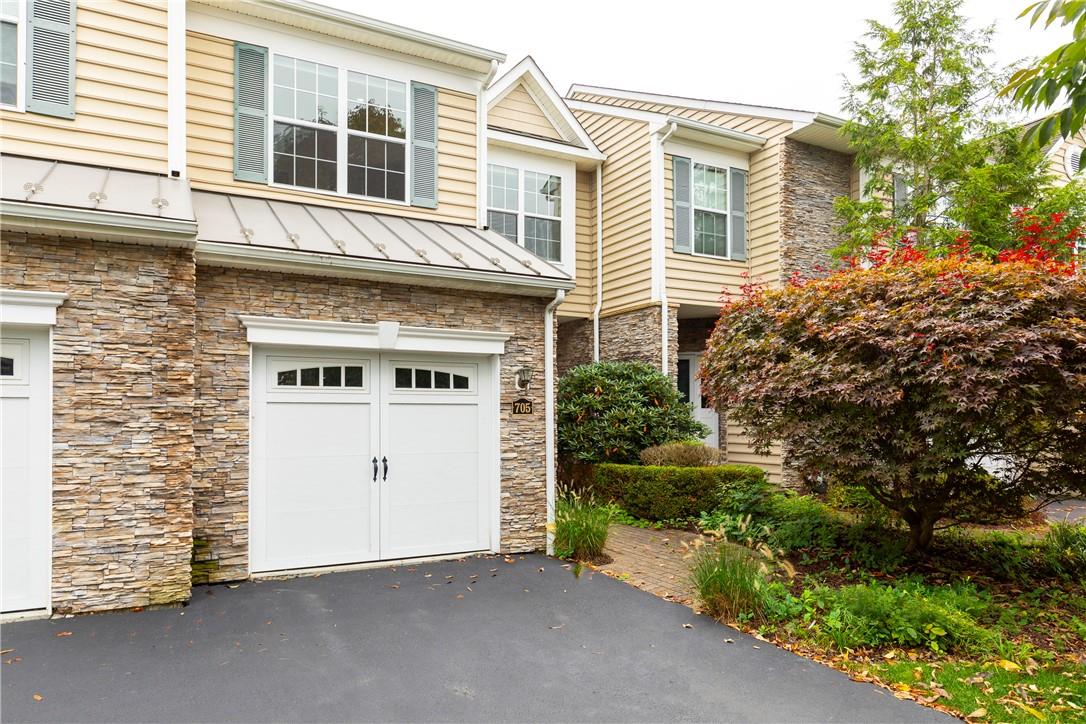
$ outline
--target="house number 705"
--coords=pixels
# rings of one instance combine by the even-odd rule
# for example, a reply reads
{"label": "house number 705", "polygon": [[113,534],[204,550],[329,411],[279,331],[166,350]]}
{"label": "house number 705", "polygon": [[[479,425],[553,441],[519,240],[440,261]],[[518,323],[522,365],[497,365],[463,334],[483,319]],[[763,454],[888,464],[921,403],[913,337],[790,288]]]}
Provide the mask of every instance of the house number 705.
{"label": "house number 705", "polygon": [[532,414],[533,410],[532,401],[523,398],[512,401],[512,413],[515,415],[523,415]]}

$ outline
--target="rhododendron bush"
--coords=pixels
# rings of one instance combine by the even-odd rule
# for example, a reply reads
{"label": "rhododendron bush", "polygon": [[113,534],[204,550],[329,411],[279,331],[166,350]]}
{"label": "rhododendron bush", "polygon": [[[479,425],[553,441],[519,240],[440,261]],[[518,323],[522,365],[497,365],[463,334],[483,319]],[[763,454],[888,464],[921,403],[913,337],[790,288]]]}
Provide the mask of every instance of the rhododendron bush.
{"label": "rhododendron bush", "polygon": [[1076,268],[1071,250],[1082,234],[1076,229],[1063,230],[1059,215],[1040,218],[1023,211],[1016,214],[1020,244],[991,260],[972,251],[970,239],[963,234],[951,251],[936,257],[899,240],[816,280],[795,279],[777,290],[750,285],[725,303],[703,364],[703,386],[733,421],[746,428],[756,446],[766,452],[773,441],[783,441],[791,459],[806,473],[860,485],[910,526],[910,551],[927,549],[939,521],[995,522],[1022,513],[1023,500],[1043,501],[1073,492],[1086,493],[1086,279]]}

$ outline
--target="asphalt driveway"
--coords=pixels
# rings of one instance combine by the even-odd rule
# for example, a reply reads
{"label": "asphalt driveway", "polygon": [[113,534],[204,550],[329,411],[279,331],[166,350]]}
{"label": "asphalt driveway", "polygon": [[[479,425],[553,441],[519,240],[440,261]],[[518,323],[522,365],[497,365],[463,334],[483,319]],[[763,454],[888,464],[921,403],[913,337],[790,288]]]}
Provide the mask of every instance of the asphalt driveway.
{"label": "asphalt driveway", "polygon": [[536,555],[509,562],[490,558],[200,588],[188,607],[13,623],[2,626],[2,667],[2,721],[484,721],[946,721],[944,716],[749,637],[601,574],[575,576],[559,562]]}

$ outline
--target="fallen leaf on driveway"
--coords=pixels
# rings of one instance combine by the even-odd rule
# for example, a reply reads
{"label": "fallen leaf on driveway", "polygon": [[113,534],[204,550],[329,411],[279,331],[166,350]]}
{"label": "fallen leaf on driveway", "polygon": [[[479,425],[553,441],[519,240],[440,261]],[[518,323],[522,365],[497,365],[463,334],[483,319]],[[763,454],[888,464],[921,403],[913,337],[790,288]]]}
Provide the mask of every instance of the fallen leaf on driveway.
{"label": "fallen leaf on driveway", "polygon": [[67,637],[72,636],[72,632],[70,631],[61,631],[56,634],[56,637]]}
{"label": "fallen leaf on driveway", "polygon": [[399,589],[399,584],[391,584],[385,587],[389,588],[395,590],[395,589]]}
{"label": "fallen leaf on driveway", "polygon": [[464,597],[464,595],[462,594],[458,594],[454,597],[457,599],[463,599]]}
{"label": "fallen leaf on driveway", "polygon": [[683,623],[682,626],[685,629],[692,629],[693,627],[693,625],[688,623]]}
{"label": "fallen leaf on driveway", "polygon": [[564,623],[556,626],[550,626],[549,628],[552,630],[562,629],[564,627]]}
{"label": "fallen leaf on driveway", "polygon": [[13,648],[9,648],[7,649],[0,649],[0,655],[6,654],[15,651],[15,649]]}
{"label": "fallen leaf on driveway", "polygon": [[724,641],[724,643],[729,644],[734,644],[734,640],[729,638],[725,638]]}
{"label": "fallen leaf on driveway", "polygon": [[36,701],[42,701],[44,697],[39,693],[34,693],[32,698]]}

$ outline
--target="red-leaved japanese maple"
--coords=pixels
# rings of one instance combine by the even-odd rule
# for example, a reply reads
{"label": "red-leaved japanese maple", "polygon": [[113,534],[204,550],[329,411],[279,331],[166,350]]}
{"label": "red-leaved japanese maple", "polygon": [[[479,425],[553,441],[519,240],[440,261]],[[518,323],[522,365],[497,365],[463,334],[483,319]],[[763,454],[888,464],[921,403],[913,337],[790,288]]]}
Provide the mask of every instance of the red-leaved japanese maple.
{"label": "red-leaved japanese maple", "polygon": [[1016,214],[1021,244],[991,260],[974,253],[965,234],[949,252],[936,258],[905,243],[884,246],[818,279],[794,279],[777,289],[746,285],[742,294],[727,301],[709,343],[703,367],[703,385],[731,419],[746,428],[756,446],[764,451],[780,440],[801,470],[861,486],[909,525],[911,552],[928,548],[938,521],[999,521],[1021,513],[1023,499],[1047,500],[1073,492],[1086,493],[1086,278],[1076,267],[1073,246],[1082,238],[1081,231],[1059,232],[1060,218],[1037,218],[1025,209]]}

